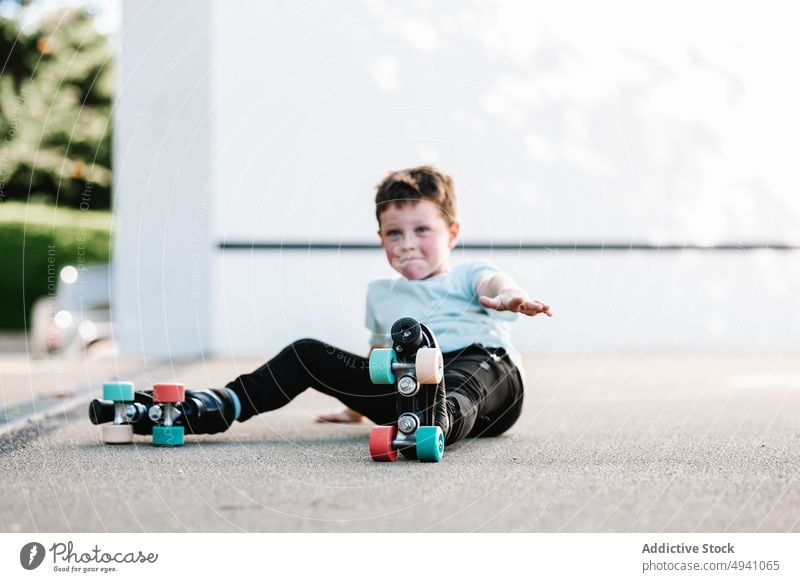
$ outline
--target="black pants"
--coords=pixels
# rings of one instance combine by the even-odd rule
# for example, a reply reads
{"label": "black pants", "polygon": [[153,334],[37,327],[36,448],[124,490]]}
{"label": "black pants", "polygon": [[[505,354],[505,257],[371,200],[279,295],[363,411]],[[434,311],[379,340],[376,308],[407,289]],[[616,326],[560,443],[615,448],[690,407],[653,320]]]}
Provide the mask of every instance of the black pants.
{"label": "black pants", "polygon": [[[238,420],[243,421],[257,414],[282,407],[309,387],[336,398],[344,404],[378,424],[391,424],[397,421],[397,395],[394,385],[374,385],[369,378],[369,360],[314,339],[302,339],[292,343],[254,372],[242,375],[226,386],[238,394],[243,409]],[[508,430],[520,416],[523,399],[523,385],[519,372],[503,348],[486,348],[479,344],[473,344],[459,351],[444,353],[445,371],[444,375],[450,426],[446,439],[448,444],[469,436],[496,436]]]}

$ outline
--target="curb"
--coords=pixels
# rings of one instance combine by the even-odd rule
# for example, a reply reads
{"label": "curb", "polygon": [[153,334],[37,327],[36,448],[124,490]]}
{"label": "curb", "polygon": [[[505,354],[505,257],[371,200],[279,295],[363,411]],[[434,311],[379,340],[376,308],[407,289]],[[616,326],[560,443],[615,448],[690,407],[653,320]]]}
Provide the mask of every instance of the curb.
{"label": "curb", "polygon": [[[71,393],[69,397],[49,397],[36,400],[32,400],[0,410],[0,438],[5,438],[26,430],[36,427],[45,421],[58,416],[65,416],[87,403],[94,397],[102,393],[101,389],[102,385],[94,385],[90,386],[84,386]],[[141,382],[150,383],[149,377],[145,382],[144,377],[157,374],[161,370],[174,370],[176,367],[186,365],[189,361],[176,364],[172,362],[167,366],[161,363],[147,367],[126,375],[125,377],[136,384]],[[18,408],[20,412],[8,413]]]}

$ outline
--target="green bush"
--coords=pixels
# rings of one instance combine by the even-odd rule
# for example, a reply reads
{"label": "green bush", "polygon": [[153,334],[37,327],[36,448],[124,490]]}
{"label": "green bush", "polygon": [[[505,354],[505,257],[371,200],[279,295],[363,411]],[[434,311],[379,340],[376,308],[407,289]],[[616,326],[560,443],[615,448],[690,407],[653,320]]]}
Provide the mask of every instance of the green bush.
{"label": "green bush", "polygon": [[[83,8],[66,7],[49,11],[22,26],[26,13],[38,9],[23,3],[16,12],[16,18],[0,17],[0,53],[2,57],[0,81],[0,199],[28,202],[32,194],[46,195],[49,203],[83,209],[89,201],[92,209],[109,209],[111,202],[112,93],[114,89],[114,53],[112,40],[97,32],[93,15]],[[92,184],[90,201],[86,197],[88,184]]]}
{"label": "green bush", "polygon": [[3,283],[0,287],[0,329],[23,329],[36,299],[54,292],[61,267],[70,264],[75,265],[108,262],[110,255],[112,217],[110,212],[72,210],[39,204],[28,204],[16,202],[2,202],[0,206],[0,271]]}

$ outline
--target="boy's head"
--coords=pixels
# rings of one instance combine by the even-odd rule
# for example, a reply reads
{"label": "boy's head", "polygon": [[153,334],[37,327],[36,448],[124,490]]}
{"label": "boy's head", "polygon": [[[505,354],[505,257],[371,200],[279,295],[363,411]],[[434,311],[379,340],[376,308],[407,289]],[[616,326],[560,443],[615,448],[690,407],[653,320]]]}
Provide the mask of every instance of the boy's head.
{"label": "boy's head", "polygon": [[450,251],[456,244],[460,226],[456,219],[456,201],[452,178],[430,167],[423,166],[390,173],[378,186],[375,201],[381,242],[391,266],[408,279],[423,279],[447,271]]}

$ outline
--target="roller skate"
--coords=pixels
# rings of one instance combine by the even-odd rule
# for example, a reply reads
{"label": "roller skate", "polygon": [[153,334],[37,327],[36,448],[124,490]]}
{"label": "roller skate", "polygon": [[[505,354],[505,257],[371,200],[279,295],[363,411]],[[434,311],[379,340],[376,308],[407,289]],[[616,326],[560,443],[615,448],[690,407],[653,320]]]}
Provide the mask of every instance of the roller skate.
{"label": "roller skate", "polygon": [[393,347],[389,349],[375,349],[370,353],[369,366],[370,378],[374,384],[394,384],[397,390],[398,419],[395,425],[374,427],[371,431],[369,445],[371,457],[376,461],[396,461],[398,452],[408,459],[417,459],[424,462],[439,462],[443,457],[445,436],[441,428],[446,421],[444,374],[443,357],[433,333],[428,327],[412,318],[406,317],[398,320],[392,325],[391,333]]}
{"label": "roller skate", "polygon": [[237,405],[227,389],[187,390],[182,384],[170,383],[154,383],[152,391],[134,391],[132,383],[110,382],[104,385],[103,400],[93,400],[89,407],[90,421],[96,425],[103,425],[103,443],[131,443],[135,434],[151,436],[155,446],[183,446],[185,434],[213,434],[227,430],[238,415]]}

